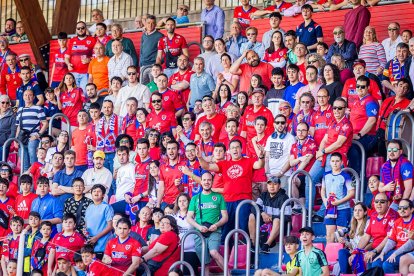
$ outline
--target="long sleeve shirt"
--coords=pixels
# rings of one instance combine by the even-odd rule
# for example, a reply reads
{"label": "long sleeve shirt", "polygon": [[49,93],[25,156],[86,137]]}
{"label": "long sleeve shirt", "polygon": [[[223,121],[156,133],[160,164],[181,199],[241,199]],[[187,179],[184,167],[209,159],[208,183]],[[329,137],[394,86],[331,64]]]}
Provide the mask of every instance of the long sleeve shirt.
{"label": "long sleeve shirt", "polygon": [[331,59],[331,57],[335,54],[339,54],[342,56],[346,63],[346,67],[348,68],[352,68],[353,63],[356,58],[358,57],[355,43],[351,41],[349,41],[345,39],[342,45],[340,47],[336,42],[330,46],[327,55],[326,59],[329,63]]}
{"label": "long sleeve shirt", "polygon": [[210,35],[214,37],[214,39],[221,38],[223,37],[224,32],[225,16],[224,11],[220,8],[215,5],[209,10],[206,8],[202,10],[201,17],[201,22],[202,20],[205,24],[205,33],[206,35]]}

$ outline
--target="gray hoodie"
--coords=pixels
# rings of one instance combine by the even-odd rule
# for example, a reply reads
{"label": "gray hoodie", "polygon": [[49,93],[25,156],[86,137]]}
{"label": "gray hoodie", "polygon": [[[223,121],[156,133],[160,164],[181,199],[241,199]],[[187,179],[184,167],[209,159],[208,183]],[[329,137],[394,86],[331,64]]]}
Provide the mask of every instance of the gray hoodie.
{"label": "gray hoodie", "polygon": [[16,120],[16,116],[12,111],[10,108],[2,118],[0,118],[0,146],[2,147],[5,141],[10,138],[14,138],[16,133],[16,129],[17,127],[15,124]]}

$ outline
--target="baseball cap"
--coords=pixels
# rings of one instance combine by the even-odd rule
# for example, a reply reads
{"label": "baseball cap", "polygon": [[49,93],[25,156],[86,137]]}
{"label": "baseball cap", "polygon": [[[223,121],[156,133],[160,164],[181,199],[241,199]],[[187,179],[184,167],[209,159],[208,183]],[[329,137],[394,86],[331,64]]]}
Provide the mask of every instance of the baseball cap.
{"label": "baseball cap", "polygon": [[311,227],[307,226],[302,228],[299,230],[299,233],[307,232],[313,235],[315,235],[313,229]]}
{"label": "baseball cap", "polygon": [[60,254],[57,259],[60,260],[58,259],[63,259],[67,261],[71,262],[71,259],[69,255],[65,253],[64,254]]}
{"label": "baseball cap", "polygon": [[356,59],[354,62],[353,67],[357,66],[355,65],[360,65],[364,67],[365,69],[366,65],[366,62],[362,59]]}
{"label": "baseball cap", "polygon": [[279,184],[281,183],[280,178],[279,178],[275,176],[271,176],[269,177],[268,178],[267,183],[274,183]]}
{"label": "baseball cap", "polygon": [[180,4],[178,7],[178,8],[182,8],[187,10],[188,11],[189,11],[189,7],[188,6],[184,4]]}
{"label": "baseball cap", "polygon": [[252,92],[252,95],[256,93],[261,93],[259,94],[265,95],[265,90],[262,88],[254,88]]}
{"label": "baseball cap", "polygon": [[100,158],[105,159],[105,153],[103,151],[99,150],[98,150],[94,152],[93,157],[94,158]]}
{"label": "baseball cap", "polygon": [[30,58],[30,55],[28,54],[22,54],[18,57],[19,59],[24,58]]}

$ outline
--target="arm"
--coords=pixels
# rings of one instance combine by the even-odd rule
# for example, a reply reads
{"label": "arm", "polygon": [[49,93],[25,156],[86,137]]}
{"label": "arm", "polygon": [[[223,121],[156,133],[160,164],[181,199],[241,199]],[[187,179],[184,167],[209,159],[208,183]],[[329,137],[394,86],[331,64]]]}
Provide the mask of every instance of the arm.
{"label": "arm", "polygon": [[194,228],[199,230],[200,232],[200,228],[203,227],[195,221],[194,216],[194,212],[192,211],[188,211],[187,216],[186,218],[188,223],[194,227]]}
{"label": "arm", "polygon": [[170,86],[172,89],[177,90],[184,90],[186,89],[191,85],[185,80],[182,81],[177,83]]}
{"label": "arm", "polygon": [[1,266],[3,271],[3,275],[7,275],[7,267],[6,262],[8,262],[8,257],[6,261],[6,257],[3,255],[1,258]]}
{"label": "arm", "polygon": [[273,13],[271,12],[273,11],[263,10],[258,10],[256,11],[249,16],[252,17],[259,17]]}
{"label": "arm", "polygon": [[412,186],[413,178],[406,180],[402,183],[404,183],[404,191],[403,198],[410,198],[408,199],[413,200],[414,196],[413,198],[414,193],[412,188],[413,184]]}
{"label": "arm", "polygon": [[[363,136],[369,132],[376,123],[376,117],[369,117],[364,126],[360,131],[361,136]],[[355,133],[354,135],[356,135]]]}
{"label": "arm", "polygon": [[[58,183],[55,182],[52,184],[51,193],[53,196],[57,196],[62,195],[67,193],[62,189],[60,188]],[[72,192],[73,194],[73,191]]]}
{"label": "arm", "polygon": [[47,120],[42,120],[41,123],[42,123],[42,127],[39,132],[40,135],[40,133],[42,134],[47,133],[48,128],[48,124],[49,124]]}
{"label": "arm", "polygon": [[168,246],[163,245],[157,242],[153,248],[146,253],[143,257],[146,260],[152,259],[154,257],[159,255],[164,252],[164,251],[168,249]]}
{"label": "arm", "polygon": [[[333,152],[342,146],[346,141],[347,137],[345,136],[339,135],[337,141],[336,141],[332,144],[329,146],[325,148],[325,153],[329,153]],[[324,139],[325,141],[325,137],[328,137],[325,135]],[[321,145],[322,146],[322,142]],[[322,149],[324,148],[320,148]]]}
{"label": "arm", "polygon": [[[317,43],[314,44],[307,47],[308,50],[313,50],[317,48]],[[323,37],[319,37],[321,38],[317,38],[317,42],[323,42]]]}
{"label": "arm", "polygon": [[98,242],[99,239],[109,233],[113,229],[112,224],[112,220],[111,220],[107,222],[107,226],[104,229],[104,230],[99,233],[91,238],[89,241],[89,243],[95,244],[94,243]]}
{"label": "arm", "polygon": [[298,170],[304,170],[305,168],[309,163],[312,159],[314,155],[312,154],[305,154],[307,155],[300,157],[303,159],[300,161],[300,165],[298,166]]}
{"label": "arm", "polygon": [[243,59],[246,57],[247,51],[246,49],[241,56],[231,65],[230,69],[230,73],[236,75],[240,75],[242,74],[242,70],[239,68],[242,63]]}
{"label": "arm", "polygon": [[123,275],[135,275],[135,271],[136,271],[140,264],[140,257],[136,256],[132,256],[132,262],[130,266],[129,266],[127,270]]}
{"label": "arm", "polygon": [[203,158],[200,150],[196,146],[196,153],[201,167],[205,170],[211,171],[214,172],[218,172],[220,171],[218,165],[214,163],[209,163]]}
{"label": "arm", "polygon": [[165,185],[164,181],[159,181],[159,183],[157,195],[157,207],[159,207],[162,201],[164,195],[165,189]]}
{"label": "arm", "polygon": [[371,238],[371,235],[370,235],[366,233],[364,233],[364,234],[361,238],[359,242],[357,247],[362,249],[366,247],[368,245]]}
{"label": "arm", "polygon": [[52,82],[54,75],[55,67],[55,63],[53,63],[53,64],[50,77],[49,84],[50,85],[51,85],[53,81]]}
{"label": "arm", "polygon": [[321,266],[322,272],[321,276],[329,276],[330,274],[329,267],[327,266],[323,266],[322,268]]}
{"label": "arm", "polygon": [[38,100],[37,104],[35,105],[40,106],[44,107],[43,106],[44,102],[44,98],[43,94],[39,94],[41,95],[37,95],[36,97]]}
{"label": "arm", "polygon": [[183,54],[187,56],[188,58],[189,56],[189,52],[188,48],[183,48],[182,50]]}
{"label": "arm", "polygon": [[159,64],[161,64],[162,56],[163,56],[163,52],[162,50],[158,50],[157,53],[156,62],[154,63]]}
{"label": "arm", "polygon": [[335,205],[339,205],[348,201],[352,199],[355,195],[355,189],[351,189],[353,190],[349,190],[346,196],[343,198],[339,200],[335,200]]}
{"label": "arm", "polygon": [[51,248],[48,257],[47,267],[48,265],[48,275],[51,275],[52,274],[55,257],[56,251],[54,248]]}

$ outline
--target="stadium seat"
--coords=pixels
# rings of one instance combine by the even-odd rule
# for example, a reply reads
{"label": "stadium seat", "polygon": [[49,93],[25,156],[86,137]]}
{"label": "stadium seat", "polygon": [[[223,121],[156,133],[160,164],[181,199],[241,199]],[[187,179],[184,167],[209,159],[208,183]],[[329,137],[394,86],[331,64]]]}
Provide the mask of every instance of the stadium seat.
{"label": "stadium seat", "polygon": [[389,273],[387,274],[383,275],[385,276],[402,276],[402,274],[400,273]]}
{"label": "stadium seat", "polygon": [[358,276],[355,274],[340,274],[340,276]]}
{"label": "stadium seat", "polygon": [[319,249],[323,251],[324,251],[325,247],[323,243],[314,243],[313,245],[314,247]]}
{"label": "stadium seat", "polygon": [[[222,269],[217,265],[214,259],[211,259],[211,261],[209,265],[207,265],[209,269],[210,273],[223,273]],[[224,258],[224,245],[220,245],[219,250],[220,256],[221,254]],[[199,271],[201,271],[201,268],[199,268]]]}
{"label": "stadium seat", "polygon": [[343,248],[343,244],[341,243],[327,243],[324,250],[329,264],[333,264],[337,262],[338,260],[338,254],[339,250]]}
{"label": "stadium seat", "polygon": [[[248,245],[238,245],[238,252],[237,267],[238,269],[242,268],[246,268],[247,254],[246,256],[247,250],[246,252],[247,246]],[[234,268],[234,247],[233,247],[230,254],[229,261],[229,268],[232,269]]]}
{"label": "stadium seat", "polygon": [[366,161],[366,177],[368,178],[372,176],[373,175],[378,175],[380,174],[380,170],[384,162],[385,162],[384,157],[380,156],[376,156],[372,157],[369,157]]}
{"label": "stadium seat", "polygon": [[300,215],[293,215],[291,216],[292,220],[291,225],[292,225],[292,229],[290,235],[298,237],[300,236],[299,231],[302,226],[302,214],[298,214]]}

